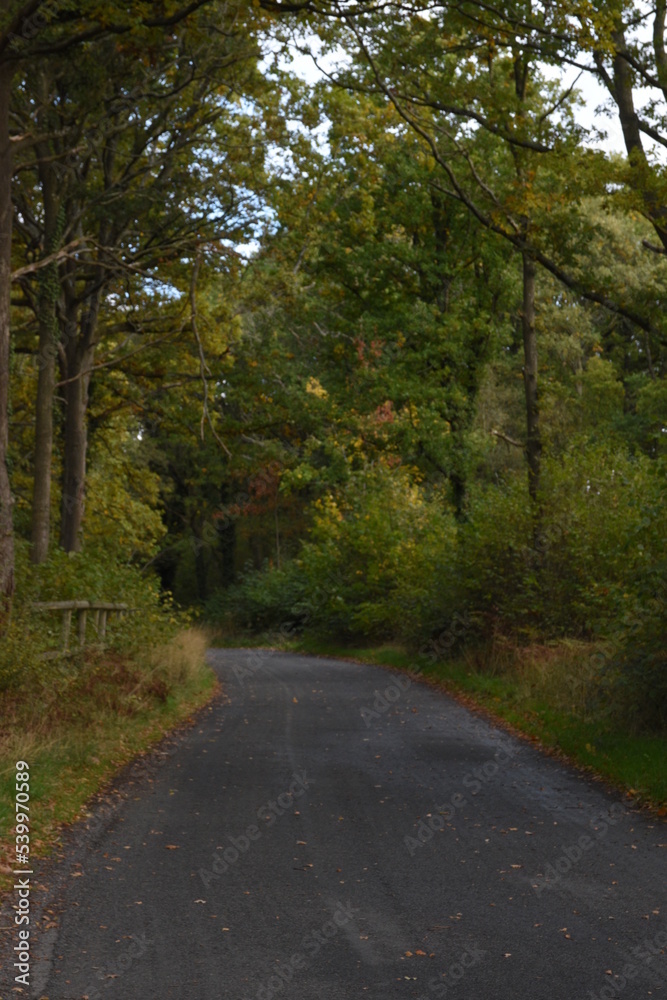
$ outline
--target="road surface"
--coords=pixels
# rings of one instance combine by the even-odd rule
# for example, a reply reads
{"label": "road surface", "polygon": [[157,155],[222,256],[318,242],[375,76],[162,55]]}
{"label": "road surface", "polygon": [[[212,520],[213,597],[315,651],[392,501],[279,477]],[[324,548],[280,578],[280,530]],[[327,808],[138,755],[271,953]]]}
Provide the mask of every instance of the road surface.
{"label": "road surface", "polygon": [[[95,818],[60,864],[59,913],[33,955],[30,996],[52,1000],[266,1000],[270,998],[354,1000],[587,1000],[591,997],[667,998],[666,824],[629,809],[622,799],[524,742],[507,735],[438,691],[390,671],[368,665],[258,651],[215,650],[209,654],[227,695],[199,716],[197,724],[151,764],[134,770],[115,809]],[[0,997],[21,997],[7,983],[5,966]]]}

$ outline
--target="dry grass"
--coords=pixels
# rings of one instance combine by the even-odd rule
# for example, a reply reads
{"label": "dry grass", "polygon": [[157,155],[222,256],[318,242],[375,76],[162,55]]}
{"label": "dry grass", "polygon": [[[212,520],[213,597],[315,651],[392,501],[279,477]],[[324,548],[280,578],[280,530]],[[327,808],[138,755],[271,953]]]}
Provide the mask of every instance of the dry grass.
{"label": "dry grass", "polygon": [[206,651],[211,642],[211,635],[203,628],[191,628],[180,633],[169,643],[152,651],[150,660],[153,674],[166,682],[177,685],[181,685],[191,682],[198,674],[204,661]]}
{"label": "dry grass", "polygon": [[567,639],[546,643],[517,644],[516,640],[496,633],[484,647],[466,651],[463,656],[468,669],[477,673],[510,678],[515,682],[519,700],[546,699],[554,707],[582,717],[588,716],[594,703],[601,672],[612,651],[611,643],[594,643]]}

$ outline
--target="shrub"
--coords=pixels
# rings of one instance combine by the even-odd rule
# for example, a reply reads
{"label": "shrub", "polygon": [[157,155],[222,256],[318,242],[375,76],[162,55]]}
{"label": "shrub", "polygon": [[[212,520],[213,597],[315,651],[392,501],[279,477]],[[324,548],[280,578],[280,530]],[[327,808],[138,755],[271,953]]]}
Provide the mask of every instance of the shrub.
{"label": "shrub", "polygon": [[391,638],[416,641],[449,617],[451,581],[456,549],[456,532],[454,518],[441,495],[428,496],[407,470],[375,465],[353,475],[343,496],[330,495],[317,502],[313,528],[299,560],[312,591],[324,598],[314,602],[310,622],[311,628],[347,637]]}
{"label": "shrub", "polygon": [[29,562],[29,545],[19,540],[16,553],[17,591],[8,625],[0,639],[0,690],[21,684],[30,676],[43,679],[68,671],[68,665],[62,661],[43,659],[42,652],[60,646],[61,620],[60,614],[36,611],[31,607],[35,601],[66,600],[100,600],[127,604],[134,612],[110,622],[106,639],[107,649],[125,654],[166,641],[190,622],[190,616],[174,609],[169,594],[160,594],[157,580],[132,567],[115,562],[108,553],[91,551],[67,554],[59,550],[52,552],[47,561],[36,568]]}
{"label": "shrub", "polygon": [[617,635],[617,646],[603,675],[602,691],[611,714],[635,731],[648,730],[667,731],[667,605],[663,580],[658,581],[652,594],[646,594],[640,611],[628,614]]}
{"label": "shrub", "polygon": [[601,445],[573,450],[558,460],[544,461],[541,507],[541,533],[536,546],[524,475],[516,475],[506,483],[474,489],[468,505],[468,520],[460,529],[458,571],[467,608],[482,614],[495,626],[500,620],[505,630],[530,637],[567,635],[592,636],[607,635],[625,614],[641,609],[643,584],[665,559],[665,540],[661,522],[664,489],[658,464],[642,455],[634,456],[626,451]]}
{"label": "shrub", "polygon": [[239,585],[216,596],[206,609],[209,621],[258,630],[290,624],[317,634],[332,635],[342,638],[391,637],[412,641],[441,623],[446,611],[455,547],[455,522],[440,496],[427,497],[408,472],[375,465],[353,474],[343,493],[328,494],[313,504],[313,525],[297,559],[282,569],[264,567],[263,571],[247,571]]}
{"label": "shrub", "polygon": [[286,623],[291,624],[301,621],[304,615],[299,609],[306,596],[307,582],[296,563],[288,563],[283,569],[266,564],[259,570],[248,567],[242,575],[238,584],[216,592],[205,605],[205,618],[213,625],[220,626],[229,631],[248,630],[257,632],[269,629],[275,629]]}

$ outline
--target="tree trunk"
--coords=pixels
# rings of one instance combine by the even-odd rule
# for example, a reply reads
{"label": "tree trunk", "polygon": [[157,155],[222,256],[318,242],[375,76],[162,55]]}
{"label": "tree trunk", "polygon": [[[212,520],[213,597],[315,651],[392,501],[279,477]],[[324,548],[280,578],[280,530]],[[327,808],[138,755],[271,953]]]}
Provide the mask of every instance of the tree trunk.
{"label": "tree trunk", "polygon": [[52,325],[40,320],[39,327],[39,351],[38,358],[39,370],[36,402],[34,475],[31,532],[31,561],[38,566],[47,559],[50,537],[51,477],[53,442],[53,406],[55,383],[55,345]]}
{"label": "tree trunk", "polygon": [[538,395],[538,372],[537,349],[535,326],[535,286],[536,266],[528,251],[523,251],[523,292],[522,325],[524,352],[524,365],[523,372],[525,392],[527,429],[526,452],[528,468],[528,486],[531,500],[536,504],[540,483],[541,453],[542,449],[539,422]]}
{"label": "tree trunk", "polygon": [[11,194],[12,160],[9,126],[9,109],[12,72],[8,66],[0,66],[0,624],[9,607],[14,588],[14,544],[12,506],[13,500],[7,462],[9,411],[10,319],[12,208]]}
{"label": "tree trunk", "polygon": [[[39,341],[38,359],[39,369],[36,403],[34,476],[31,533],[32,548],[31,559],[34,564],[41,564],[46,560],[50,541],[51,483],[53,440],[53,410],[55,386],[55,360],[57,352],[58,328],[56,305],[60,290],[57,264],[44,268],[39,278],[40,286],[38,307]],[[55,250],[60,239],[61,226],[56,203],[54,186],[55,176],[46,166],[41,172],[45,227],[44,253],[46,257]]]}
{"label": "tree trunk", "polygon": [[[643,201],[649,219],[664,248],[667,253],[667,208],[651,183],[651,171],[643,143],[639,118],[636,111],[633,92],[634,78],[634,71],[623,54],[628,50],[624,29],[613,32],[612,38],[615,49],[613,57],[613,77],[608,86],[617,107],[633,182]],[[656,59],[659,64],[659,48],[656,52]]]}
{"label": "tree trunk", "polygon": [[[218,545],[220,562],[219,569],[222,586],[226,588],[236,582],[236,554],[237,542],[235,521],[231,517],[215,520],[219,541]],[[233,495],[228,481],[221,486],[220,500],[223,507],[233,502]]]}
{"label": "tree trunk", "polygon": [[[65,552],[77,552],[81,550],[84,507],[87,442],[87,414],[89,375],[81,375],[64,387],[66,410],[65,416],[62,509],[60,543]],[[87,367],[88,353],[83,358],[78,372],[83,372]],[[72,372],[73,366],[68,365],[68,372]]]}
{"label": "tree trunk", "polygon": [[67,381],[63,387],[66,407],[63,449],[63,482],[60,544],[66,552],[81,551],[83,518],[84,513],[87,446],[87,413],[89,392],[90,374],[94,361],[96,343],[94,339],[99,307],[99,291],[92,294],[87,310],[81,319],[79,337],[75,335],[74,328],[66,334]]}

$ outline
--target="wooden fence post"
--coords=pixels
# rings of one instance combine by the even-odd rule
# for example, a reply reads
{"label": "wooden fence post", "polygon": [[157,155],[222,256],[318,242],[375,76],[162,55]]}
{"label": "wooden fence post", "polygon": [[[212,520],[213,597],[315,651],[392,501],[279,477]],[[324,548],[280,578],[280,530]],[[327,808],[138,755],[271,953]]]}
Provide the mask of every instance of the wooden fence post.
{"label": "wooden fence post", "polygon": [[73,611],[77,611],[78,619],[78,649],[83,650],[86,645],[86,635],[87,617],[89,611],[93,613],[95,626],[99,643],[103,647],[106,634],[108,615],[115,613],[121,616],[131,610],[123,603],[113,603],[97,601],[53,601],[49,602],[34,602],[33,609],[40,611],[59,611],[62,615],[61,640],[61,649],[48,651],[42,654],[45,658],[73,655],[69,647]]}

